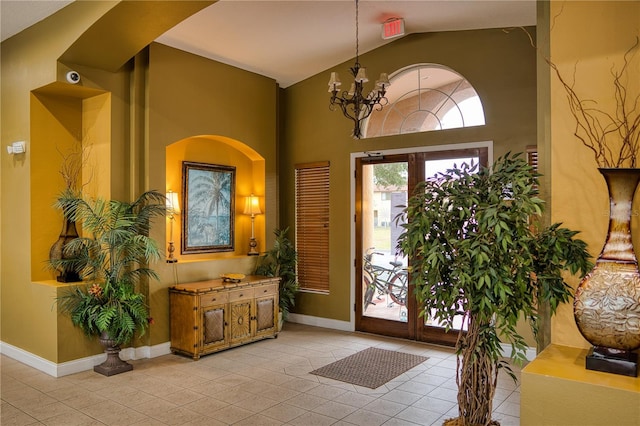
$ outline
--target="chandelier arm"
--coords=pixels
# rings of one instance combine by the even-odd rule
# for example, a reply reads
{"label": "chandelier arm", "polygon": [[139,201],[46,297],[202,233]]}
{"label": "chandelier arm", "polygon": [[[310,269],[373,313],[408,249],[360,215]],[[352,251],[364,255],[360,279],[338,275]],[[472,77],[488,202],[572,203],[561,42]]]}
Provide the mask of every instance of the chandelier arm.
{"label": "chandelier arm", "polygon": [[376,104],[364,104],[360,114],[359,115],[359,120],[363,120],[369,117],[373,110]]}
{"label": "chandelier arm", "polygon": [[356,116],[352,115],[348,109],[348,106],[346,106],[342,108],[343,115],[347,118],[355,122],[359,120],[358,116]]}
{"label": "chandelier arm", "polygon": [[[353,137],[359,140],[361,136],[360,125],[360,114],[357,113],[356,106],[354,102],[347,101],[341,100],[345,102],[339,102],[338,104],[341,108],[343,115],[354,123]],[[351,112],[349,111],[349,107],[353,107],[353,111],[354,115],[351,115]]]}

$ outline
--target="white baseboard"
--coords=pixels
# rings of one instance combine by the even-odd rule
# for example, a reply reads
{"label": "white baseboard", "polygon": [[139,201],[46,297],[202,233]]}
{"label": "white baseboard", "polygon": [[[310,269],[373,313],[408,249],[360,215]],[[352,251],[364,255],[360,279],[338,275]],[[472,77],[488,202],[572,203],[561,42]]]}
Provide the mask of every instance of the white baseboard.
{"label": "white baseboard", "polygon": [[[527,347],[526,351],[525,352],[525,356],[526,358],[529,362],[535,359],[537,355],[537,351],[536,348],[532,347]],[[503,353],[505,357],[509,357],[512,351],[512,348],[510,344],[505,343],[501,343],[502,354]]]}
{"label": "white baseboard", "polygon": [[354,331],[355,329],[354,324],[346,321],[335,320],[331,319],[311,316],[292,313],[289,313],[287,320],[290,322],[319,327],[339,330],[344,331]]}
{"label": "white baseboard", "polygon": [[170,342],[166,342],[157,345],[151,346],[143,346],[134,348],[130,347],[122,349],[120,353],[121,359],[125,360],[133,360],[153,358],[169,354],[171,353],[170,346]]}
{"label": "white baseboard", "polygon": [[[19,348],[4,342],[0,342],[0,353],[36,369],[54,377],[60,377],[88,370],[92,370],[94,366],[101,364],[106,358],[106,354],[100,354],[82,358],[58,364]],[[129,347],[122,350],[120,354],[121,359],[126,360],[133,360],[157,357],[171,353],[170,348],[170,341],[152,346],[145,346],[134,348]]]}
{"label": "white baseboard", "polygon": [[[334,320],[325,318],[304,315],[292,313],[289,313],[288,318],[289,322],[320,327],[345,331],[354,331],[355,329],[354,325],[350,322]],[[532,347],[528,347],[525,354],[528,361],[532,361],[536,357],[537,353],[536,348]],[[511,353],[511,345],[502,342],[501,346],[503,354],[508,357]]]}

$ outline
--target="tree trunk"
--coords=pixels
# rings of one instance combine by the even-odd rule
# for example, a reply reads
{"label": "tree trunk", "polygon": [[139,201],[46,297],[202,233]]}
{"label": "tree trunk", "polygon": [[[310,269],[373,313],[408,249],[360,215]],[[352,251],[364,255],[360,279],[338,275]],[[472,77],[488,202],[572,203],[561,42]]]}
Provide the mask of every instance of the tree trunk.
{"label": "tree trunk", "polygon": [[459,351],[457,362],[457,375],[456,379],[458,387],[459,424],[465,426],[485,426],[500,424],[491,420],[494,395],[497,383],[498,370],[496,363],[487,352],[483,345],[482,331],[491,325],[478,323],[473,317],[470,319],[467,333],[461,336],[457,344]]}

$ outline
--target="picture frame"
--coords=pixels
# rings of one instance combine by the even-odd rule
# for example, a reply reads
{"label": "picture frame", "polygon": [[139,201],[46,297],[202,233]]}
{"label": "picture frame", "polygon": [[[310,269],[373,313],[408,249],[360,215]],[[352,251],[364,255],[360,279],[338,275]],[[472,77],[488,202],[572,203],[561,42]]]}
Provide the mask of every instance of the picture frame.
{"label": "picture frame", "polygon": [[223,252],[234,251],[235,188],[235,176],[236,170],[235,166],[218,165],[183,161],[182,166],[183,198],[182,242],[181,249],[181,254]]}

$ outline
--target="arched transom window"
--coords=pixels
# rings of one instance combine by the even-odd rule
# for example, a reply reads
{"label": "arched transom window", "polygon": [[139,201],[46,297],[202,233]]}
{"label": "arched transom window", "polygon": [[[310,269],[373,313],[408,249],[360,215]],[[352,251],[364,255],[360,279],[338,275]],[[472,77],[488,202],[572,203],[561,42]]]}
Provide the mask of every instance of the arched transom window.
{"label": "arched transom window", "polygon": [[364,126],[364,136],[368,138],[383,136],[484,125],[485,121],[482,103],[476,91],[464,77],[445,66],[434,64],[417,64],[397,71],[390,79],[391,84],[386,95],[389,102],[382,110],[373,112]]}

